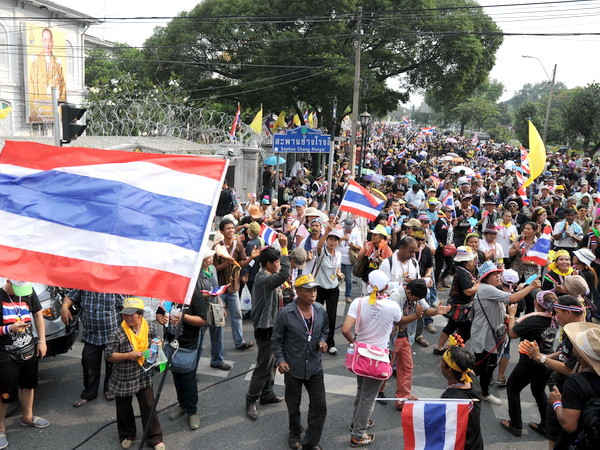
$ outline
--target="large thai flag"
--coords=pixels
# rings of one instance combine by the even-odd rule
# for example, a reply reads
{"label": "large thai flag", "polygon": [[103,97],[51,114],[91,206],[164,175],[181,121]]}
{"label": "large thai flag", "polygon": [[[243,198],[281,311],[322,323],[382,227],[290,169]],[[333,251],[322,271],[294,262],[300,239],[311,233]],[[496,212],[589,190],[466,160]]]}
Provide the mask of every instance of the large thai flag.
{"label": "large thai flag", "polygon": [[402,116],[402,122],[404,126],[406,126],[410,125],[410,121],[404,116]]}
{"label": "large thai flag", "polygon": [[27,142],[7,141],[0,155],[0,234],[0,274],[5,277],[85,290],[153,297],[182,303],[190,300],[201,267],[200,250],[207,240],[228,162],[224,159],[192,156],[180,156],[80,148],[62,148]]}
{"label": "large thai flag", "polygon": [[238,102],[237,110],[232,123],[229,134],[232,140],[236,140],[236,131],[239,125],[241,114],[240,105]]}
{"label": "large thai flag", "polygon": [[426,128],[421,128],[421,132],[425,135],[432,135],[436,128],[437,127],[424,127]]}
{"label": "large thai flag", "polygon": [[551,235],[552,231],[551,227],[547,226],[544,230],[542,235],[538,239],[531,249],[527,252],[527,256],[523,256],[522,260],[526,261],[530,261],[540,266],[546,266],[548,257],[550,251],[551,245]]}
{"label": "large thai flag", "polygon": [[260,236],[264,241],[266,246],[270,246],[276,241],[277,237],[277,232],[273,229],[269,227],[262,223],[261,228]]}
{"label": "large thai flag", "polygon": [[464,450],[469,415],[471,404],[470,400],[458,401],[441,401],[405,401],[402,411],[402,422],[405,450],[429,449],[444,450]]}
{"label": "large thai flag", "polygon": [[350,180],[346,191],[339,208],[340,211],[346,211],[366,218],[369,220],[374,221],[386,202],[375,197],[366,189],[354,181]]}

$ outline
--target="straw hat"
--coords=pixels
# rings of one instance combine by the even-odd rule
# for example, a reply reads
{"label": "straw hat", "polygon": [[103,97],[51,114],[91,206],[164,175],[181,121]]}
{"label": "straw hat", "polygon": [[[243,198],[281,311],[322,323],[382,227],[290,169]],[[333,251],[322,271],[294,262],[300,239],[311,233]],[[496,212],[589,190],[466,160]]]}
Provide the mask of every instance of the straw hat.
{"label": "straw hat", "polygon": [[600,325],[586,322],[575,322],[564,325],[564,330],[573,346],[577,349],[578,354],[590,365],[597,375],[600,375]]}
{"label": "straw hat", "polygon": [[247,209],[248,214],[253,218],[256,219],[263,217],[263,212],[260,206],[256,205],[250,205]]}

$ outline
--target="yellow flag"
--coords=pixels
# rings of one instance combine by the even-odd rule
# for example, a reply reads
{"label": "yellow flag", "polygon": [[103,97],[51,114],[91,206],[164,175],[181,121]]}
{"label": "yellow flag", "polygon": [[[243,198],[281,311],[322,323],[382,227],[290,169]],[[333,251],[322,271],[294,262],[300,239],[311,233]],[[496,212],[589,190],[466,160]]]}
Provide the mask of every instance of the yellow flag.
{"label": "yellow flag", "polygon": [[263,110],[262,105],[261,103],[261,107],[250,125],[250,127],[256,134],[260,135],[262,134],[262,130]]}
{"label": "yellow flag", "polygon": [[1,110],[0,111],[0,119],[2,119],[6,118],[8,114],[12,111],[12,107],[6,107]]}
{"label": "yellow flag", "polygon": [[282,110],[278,116],[276,121],[274,125],[274,129],[283,129],[287,127],[286,123],[285,122],[285,114]]}
{"label": "yellow flag", "polygon": [[308,124],[310,128],[314,128],[314,117],[313,112],[311,112],[308,117]]}
{"label": "yellow flag", "polygon": [[295,114],[293,120],[294,125],[299,126],[301,125],[300,119],[298,115],[299,114]]}
{"label": "yellow flag", "polygon": [[522,187],[524,188],[531,184],[544,170],[546,162],[546,152],[544,143],[537,130],[530,120],[529,122],[529,153],[528,157],[530,169],[530,177],[523,183]]}

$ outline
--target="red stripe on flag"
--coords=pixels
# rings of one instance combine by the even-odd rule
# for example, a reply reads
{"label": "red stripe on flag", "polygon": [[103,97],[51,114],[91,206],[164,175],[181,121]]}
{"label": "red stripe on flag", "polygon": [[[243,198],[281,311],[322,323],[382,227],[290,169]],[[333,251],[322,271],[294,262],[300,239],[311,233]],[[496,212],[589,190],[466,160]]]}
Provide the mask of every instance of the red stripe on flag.
{"label": "red stripe on flag", "polygon": [[414,403],[405,403],[402,409],[401,417],[404,439],[404,450],[413,450],[415,447],[415,440],[413,418],[413,413]]}
{"label": "red stripe on flag", "polygon": [[456,435],[455,450],[463,450],[465,446],[466,438],[466,434],[471,405],[469,404],[458,404],[457,407],[457,426]]}
{"label": "red stripe on flag", "polygon": [[[2,255],[0,259],[0,272],[4,277],[21,280],[34,280],[48,285],[110,293],[120,293],[130,295],[143,296],[183,303],[185,298],[190,279],[183,276],[149,268],[124,266],[115,266],[9,247],[0,245],[0,251]],[[39,266],[47,268],[43,273],[39,271]]]}
{"label": "red stripe on flag", "polygon": [[381,200],[379,200],[369,192],[369,191],[359,184],[352,180],[350,180],[349,183],[354,186],[358,188],[371,204],[373,207],[377,207],[381,202]]}
{"label": "red stripe on flag", "polygon": [[141,161],[159,165],[177,171],[219,180],[226,164],[225,159],[187,155],[176,155],[154,154],[75,147],[57,147],[31,142],[7,141],[0,155],[0,163],[20,166],[38,170],[50,170],[60,167],[66,167],[115,163],[124,163]]}
{"label": "red stripe on flag", "polygon": [[366,212],[364,210],[346,205],[341,205],[339,208],[340,211],[344,211],[356,214],[362,217],[364,217],[372,221],[376,220],[377,216]]}
{"label": "red stripe on flag", "polygon": [[529,261],[541,266],[545,266],[547,264],[547,260],[545,259],[543,259],[537,256],[526,256],[521,258],[524,261]]}

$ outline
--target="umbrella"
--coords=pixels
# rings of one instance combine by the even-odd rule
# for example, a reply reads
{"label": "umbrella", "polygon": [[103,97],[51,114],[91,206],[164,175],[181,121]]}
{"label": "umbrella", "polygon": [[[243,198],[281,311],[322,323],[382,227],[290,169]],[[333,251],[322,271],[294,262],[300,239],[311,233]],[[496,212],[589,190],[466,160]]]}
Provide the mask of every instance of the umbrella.
{"label": "umbrella", "polygon": [[361,174],[364,175],[371,175],[375,173],[373,170],[365,168],[364,168],[361,170]]}
{"label": "umbrella", "polygon": [[464,163],[466,161],[463,158],[459,157],[454,157],[456,158],[452,158],[451,161],[454,162]]}
{"label": "umbrella", "polygon": [[385,178],[381,175],[374,173],[363,176],[363,179],[369,181],[379,184],[383,184],[385,182]]}
{"label": "umbrella", "polygon": [[448,143],[457,143],[457,140],[453,138],[447,138],[446,141]]}
{"label": "umbrella", "polygon": [[455,153],[451,152],[447,153],[446,152],[446,156],[450,156],[455,158],[460,156],[459,155]]}
{"label": "umbrella", "polygon": [[446,155],[441,158],[442,161],[450,161],[455,157],[448,155]]}
{"label": "umbrella", "polygon": [[474,175],[474,170],[468,167],[464,166],[457,166],[455,167],[454,167],[450,170],[454,173],[458,173],[462,170],[466,171],[465,172],[465,175]]}
{"label": "umbrella", "polygon": [[285,164],[286,162],[287,161],[283,158],[278,156],[270,156],[264,160],[264,164],[267,165],[273,166],[279,164]]}

